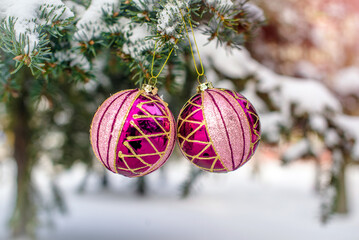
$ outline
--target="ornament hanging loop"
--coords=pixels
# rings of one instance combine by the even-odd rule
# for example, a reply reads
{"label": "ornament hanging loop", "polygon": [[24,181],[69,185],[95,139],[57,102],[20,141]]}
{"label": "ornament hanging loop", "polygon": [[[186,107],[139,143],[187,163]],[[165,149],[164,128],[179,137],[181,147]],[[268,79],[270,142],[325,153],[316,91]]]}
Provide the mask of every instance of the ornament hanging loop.
{"label": "ornament hanging loop", "polygon": [[[174,47],[171,49],[164,63],[161,68],[157,74],[158,75],[154,75],[154,64],[156,55],[157,47],[159,40],[157,40],[155,44],[155,45],[152,58],[151,71],[151,76],[149,80],[148,81],[148,85],[151,85],[151,81],[153,80],[156,82],[152,85],[155,87],[157,83],[157,80],[160,75],[164,69],[164,68],[169,60],[169,59],[171,55],[174,50]],[[175,46],[177,44],[178,40],[178,38],[175,42]]]}
{"label": "ornament hanging loop", "polygon": [[155,87],[157,83],[158,77],[156,76],[152,76],[154,77],[149,78],[148,83],[148,85],[154,86]]}
{"label": "ornament hanging loop", "polygon": [[[188,13],[187,16],[190,27],[192,32],[193,40],[194,41],[198,56],[201,68],[201,72],[198,71],[196,60],[194,56],[194,52],[191,41],[189,36],[189,32],[187,26],[186,20],[179,6],[178,7],[183,22],[186,33],[190,48],[193,61],[195,69],[198,75],[197,80],[199,84],[198,90],[200,88],[202,89],[201,85],[205,84],[206,88],[205,89],[210,88],[208,87],[213,85],[209,82],[208,82],[207,78],[204,73],[204,69],[203,65],[199,51],[198,45],[196,40],[190,16],[190,11],[188,7],[187,8]],[[146,92],[150,91],[148,86],[152,87],[156,89],[157,79],[160,75],[164,69],[171,55],[174,50],[174,47],[171,49],[164,63],[161,68],[157,74],[158,75],[154,75],[154,64],[159,40],[158,39],[155,43],[152,59],[151,70],[151,76],[149,79],[147,84],[143,84],[142,88],[146,91]],[[203,75],[206,81],[202,84],[200,80],[200,79]],[[176,39],[175,44],[176,45],[179,39]],[[154,84],[152,84],[152,80],[154,80]],[[146,86],[147,90],[145,90]]]}
{"label": "ornament hanging loop", "polygon": [[[194,65],[196,71],[198,75],[197,81],[198,80],[199,84],[201,84],[201,81],[200,83],[199,79],[201,76],[205,76],[204,71],[204,69],[200,54],[197,42],[195,36],[189,12],[190,12],[189,8],[187,6],[187,12],[188,10],[187,16],[190,27],[192,32],[193,40],[194,41],[198,56],[201,68],[201,72],[198,71],[196,60],[194,56],[194,53],[191,41],[189,36],[189,32],[188,30],[186,21],[181,9],[180,9],[179,5],[178,8],[181,15],[182,20],[185,28],[186,33],[190,48]],[[205,77],[206,78],[206,82],[207,82],[207,78]]]}
{"label": "ornament hanging loop", "polygon": [[201,79],[202,76],[205,80],[204,84],[205,83],[209,82],[208,81],[206,75],[203,73],[199,74],[198,73],[197,80],[198,84],[201,85],[202,83],[200,79]]}

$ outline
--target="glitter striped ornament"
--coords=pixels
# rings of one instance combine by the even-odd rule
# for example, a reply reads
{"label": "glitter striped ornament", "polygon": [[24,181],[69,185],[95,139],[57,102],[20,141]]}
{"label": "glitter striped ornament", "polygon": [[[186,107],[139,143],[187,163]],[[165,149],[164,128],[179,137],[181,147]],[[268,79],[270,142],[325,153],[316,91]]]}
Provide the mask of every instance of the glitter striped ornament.
{"label": "glitter striped ornament", "polygon": [[240,94],[229,90],[212,88],[210,82],[205,84],[201,84],[198,93],[191,98],[184,106],[179,115],[177,123],[177,137],[180,148],[185,157],[198,167],[209,172],[229,172],[237,169],[247,162],[254,153],[259,143],[260,137],[260,124],[258,115],[250,102]]}
{"label": "glitter striped ornament", "polygon": [[131,90],[124,90],[113,95],[104,101],[95,114],[91,126],[90,135],[92,148],[96,156],[108,170],[129,177],[137,177],[146,175],[154,171],[163,165],[172,153],[175,141],[175,122],[172,114],[164,101],[158,95],[144,90],[135,89]]}

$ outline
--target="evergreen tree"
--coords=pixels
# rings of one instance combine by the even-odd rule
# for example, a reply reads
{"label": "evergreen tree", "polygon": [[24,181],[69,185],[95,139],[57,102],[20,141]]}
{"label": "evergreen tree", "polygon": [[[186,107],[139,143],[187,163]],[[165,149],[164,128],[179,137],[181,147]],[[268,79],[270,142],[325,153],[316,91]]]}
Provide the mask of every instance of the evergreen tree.
{"label": "evergreen tree", "polygon": [[[199,41],[208,45],[200,48],[208,79],[212,81],[223,79],[230,81],[217,82],[218,86],[229,82],[237,91],[241,90],[255,105],[260,115],[263,126],[263,141],[268,144],[278,144],[284,139],[290,146],[282,155],[284,162],[308,157],[318,162],[320,152],[327,150],[331,151],[332,161],[330,172],[321,175],[322,202],[322,219],[326,220],[334,212],[346,212],[344,175],[347,165],[359,158],[359,134],[347,127],[358,125],[359,119],[343,114],[343,107],[331,91],[320,82],[308,79],[301,75],[297,78],[282,76],[289,72],[279,72],[281,61],[275,58],[274,71],[258,62],[265,63],[269,52],[281,47],[258,48],[253,40],[253,32],[265,22],[262,10],[246,0],[170,0],[166,1],[144,0],[78,0],[66,1],[56,0],[6,1],[2,0],[0,6],[0,85],[2,129],[6,134],[17,168],[17,188],[16,202],[11,222],[14,237],[26,235],[34,236],[40,211],[55,205],[58,210],[65,211],[65,204],[55,178],[51,184],[52,200],[45,203],[32,178],[32,171],[43,159],[52,161],[52,172],[69,168],[76,162],[81,162],[92,168],[94,158],[90,145],[88,132],[91,120],[98,106],[111,94],[121,90],[138,87],[150,80],[153,74],[159,73],[168,56],[172,55],[157,80],[157,85],[175,116],[195,89],[197,76],[191,59],[192,54],[188,41],[193,41],[188,35],[184,23],[191,21]],[[202,171],[192,169],[183,185],[183,196],[189,195],[195,180],[202,176]],[[138,192],[143,195],[146,191],[145,177],[137,181]],[[270,21],[263,33],[277,34]],[[264,38],[260,33],[259,42],[273,46],[269,40]],[[244,47],[245,43],[256,60],[252,59]],[[259,1],[261,7],[266,10],[266,4]],[[107,182],[105,175],[102,181],[105,186]],[[276,18],[267,13],[272,20]],[[153,73],[151,69],[154,58]]]}
{"label": "evergreen tree", "polygon": [[[90,147],[88,132],[92,117],[100,103],[112,93],[124,89],[139,87],[151,77],[151,63],[154,54],[154,72],[158,72],[172,49],[175,49],[165,69],[158,79],[159,88],[168,98],[175,116],[182,105],[190,95],[196,79],[190,60],[191,56],[185,29],[184,21],[191,21],[193,26],[208,36],[208,41],[216,41],[221,48],[240,48],[250,37],[252,32],[262,23],[261,19],[249,17],[251,14],[248,1],[208,0],[203,1],[197,0],[187,1],[121,0],[65,1],[55,0],[47,1],[38,1],[15,1],[8,3],[3,0],[1,4],[0,45],[1,58],[0,71],[0,95],[4,106],[2,126],[10,141],[17,168],[17,191],[15,208],[11,221],[13,236],[17,237],[25,235],[35,236],[35,231],[38,224],[37,213],[44,206],[39,204],[41,197],[32,180],[32,171],[41,159],[50,159],[54,166],[68,168],[78,161],[82,161],[91,168],[93,157]],[[64,203],[55,181],[52,185],[53,201],[60,210],[64,210]],[[144,192],[145,183],[143,179],[139,181],[139,191]],[[49,141],[55,137],[56,142]]]}

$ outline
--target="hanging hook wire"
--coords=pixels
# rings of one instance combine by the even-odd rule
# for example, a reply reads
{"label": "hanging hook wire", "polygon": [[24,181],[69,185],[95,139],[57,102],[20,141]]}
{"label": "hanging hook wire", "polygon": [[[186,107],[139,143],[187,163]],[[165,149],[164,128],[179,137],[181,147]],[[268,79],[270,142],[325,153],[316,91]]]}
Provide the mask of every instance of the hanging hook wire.
{"label": "hanging hook wire", "polygon": [[[188,40],[191,52],[194,65],[196,71],[198,75],[197,81],[201,84],[200,80],[199,80],[201,76],[205,76],[204,71],[204,69],[200,54],[198,46],[193,29],[193,28],[190,17],[190,11],[188,7],[187,8],[187,12],[188,10],[187,16],[190,27],[192,32],[193,40],[194,41],[198,56],[201,68],[201,72],[198,70],[196,61],[194,55],[194,53],[188,30],[187,26],[186,21],[183,14],[181,9],[179,8],[180,13],[184,24]],[[206,81],[207,83],[207,79],[206,77]]]}
{"label": "hanging hook wire", "polygon": [[[204,76],[206,80],[206,82],[208,82],[204,72],[204,69],[199,50],[198,46],[193,29],[193,28],[190,17],[190,11],[188,7],[187,8],[188,13],[187,14],[188,21],[191,29],[193,38],[197,52],[201,68],[201,72],[199,72],[194,54],[194,53],[188,30],[186,21],[182,11],[179,6],[178,7],[185,29],[191,52],[192,57],[195,69],[198,75],[197,80],[199,84],[202,84],[200,80],[200,76]],[[155,44],[152,60],[151,69],[151,76],[148,81],[148,84],[151,85],[153,79],[154,81],[154,85],[152,86],[156,86],[158,77],[159,77],[167,63],[174,49],[174,47],[171,49],[164,63],[159,71],[156,76],[153,73],[154,69],[154,65],[157,48],[158,42],[161,40],[157,40]],[[173,44],[175,45],[177,44],[179,39],[176,39],[175,43]]]}

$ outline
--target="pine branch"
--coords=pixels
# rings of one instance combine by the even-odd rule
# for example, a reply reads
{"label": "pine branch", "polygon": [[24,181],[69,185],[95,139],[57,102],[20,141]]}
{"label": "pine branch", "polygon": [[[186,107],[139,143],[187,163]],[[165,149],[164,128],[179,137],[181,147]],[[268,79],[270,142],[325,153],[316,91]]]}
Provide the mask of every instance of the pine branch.
{"label": "pine branch", "polygon": [[[42,77],[48,79],[63,70],[78,80],[87,81],[93,77],[92,63],[98,55],[110,49],[117,54],[131,70],[133,78],[137,84],[142,84],[144,80],[150,77],[150,70],[155,41],[160,46],[156,53],[154,72],[158,71],[172,48],[176,50],[171,58],[180,58],[183,52],[178,46],[184,42],[183,47],[187,45],[183,22],[179,12],[179,7],[183,11],[186,21],[190,20],[196,29],[209,23],[209,27],[205,27],[204,33],[210,36],[209,40],[217,39],[219,43],[232,47],[238,47],[244,44],[257,22],[253,21],[250,26],[246,27],[249,22],[245,10],[246,2],[241,3],[238,10],[233,5],[223,5],[222,1],[218,1],[213,5],[206,1],[195,0],[188,3],[175,0],[165,2],[148,0],[136,1],[123,1],[116,5],[107,5],[100,9],[88,6],[89,16],[80,19],[70,18],[64,18],[65,6],[42,5],[38,11],[38,19],[34,23],[38,25],[33,31],[39,34],[38,41],[32,42],[27,32],[23,34],[17,39],[15,26],[17,19],[13,18],[3,21],[0,27],[2,35],[0,45],[4,52],[15,60],[13,74],[20,70],[24,65],[30,68],[32,73],[38,78]],[[133,41],[133,35],[141,26],[148,30],[147,36]],[[52,57],[61,51],[69,52],[67,61]],[[174,76],[178,75],[178,71],[173,71]],[[174,65],[180,61],[173,60]],[[74,24],[77,20],[77,31]],[[187,14],[187,5],[190,9]]]}
{"label": "pine branch", "polygon": [[63,16],[66,9],[64,5],[57,6],[46,4],[48,5],[41,5],[39,9],[38,19],[25,20],[21,20],[22,22],[26,21],[36,27],[32,28],[34,29],[26,28],[26,32],[17,33],[16,25],[20,20],[17,18],[11,16],[1,21],[0,28],[0,45],[1,49],[15,60],[15,70],[11,73],[14,74],[20,70],[24,65],[30,68],[33,75],[37,75],[38,72],[43,72],[44,62],[49,60],[49,56],[51,52],[49,37],[50,35],[56,37],[61,36],[61,29],[72,22],[72,18],[63,19]]}

